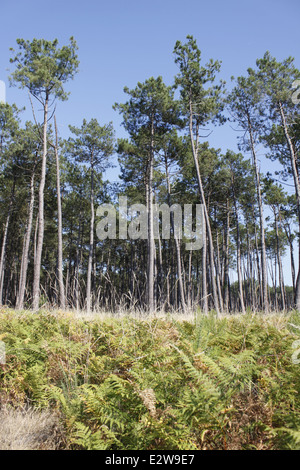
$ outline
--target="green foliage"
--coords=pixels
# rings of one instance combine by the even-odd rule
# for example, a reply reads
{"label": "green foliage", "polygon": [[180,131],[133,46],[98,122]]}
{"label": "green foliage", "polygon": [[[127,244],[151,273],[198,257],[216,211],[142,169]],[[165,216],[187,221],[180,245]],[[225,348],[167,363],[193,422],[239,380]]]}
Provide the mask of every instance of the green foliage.
{"label": "green foliage", "polygon": [[114,133],[112,123],[102,126],[100,126],[96,119],[91,119],[89,123],[84,119],[81,128],[77,128],[73,126],[69,126],[72,133],[78,137],[76,138],[70,138],[68,142],[68,149],[70,154],[78,161],[82,163],[90,163],[101,172],[108,167],[108,157],[112,154],[114,147]]}
{"label": "green foliage", "polygon": [[[76,41],[71,37],[69,46],[64,46],[58,50],[58,40],[50,41],[35,38],[31,41],[22,39],[17,39],[19,50],[14,57],[10,58],[10,62],[16,64],[16,70],[12,73],[11,80],[12,85],[18,83],[21,88],[28,88],[32,95],[40,99],[47,98],[51,95],[62,100],[66,100],[68,95],[63,88],[63,84],[75,75],[78,70],[79,63],[76,52],[77,48]],[[12,47],[11,52],[16,53]]]}
{"label": "green foliage", "polygon": [[139,133],[139,140],[146,142],[150,135],[152,126],[156,135],[162,135],[174,125],[180,126],[182,124],[179,118],[179,102],[174,100],[174,92],[171,87],[166,86],[160,76],[157,78],[151,77],[143,83],[138,82],[136,88],[132,90],[125,86],[124,92],[130,96],[129,101],[124,104],[115,103],[114,109],[119,111],[122,115],[124,120],[123,125],[133,139],[137,139]]}
{"label": "green foliage", "polygon": [[7,363],[0,368],[0,402],[29,403],[39,408],[53,407],[59,410],[73,448],[96,449],[148,449],[270,449],[299,448],[300,400],[299,365],[292,362],[293,343],[299,336],[300,317],[297,312],[285,317],[251,315],[217,318],[213,315],[195,317],[194,321],[183,321],[155,319],[136,320],[131,318],[92,320],[75,319],[73,315],[51,314],[43,311],[38,314],[18,313],[5,310],[0,315],[0,337],[6,347]]}
{"label": "green foliage", "polygon": [[175,62],[179,68],[179,73],[175,78],[175,86],[179,87],[182,101],[182,110],[184,115],[192,114],[197,126],[205,124],[211,120],[216,120],[216,117],[222,121],[223,119],[219,113],[222,108],[221,95],[225,82],[220,81],[218,85],[212,85],[216,78],[216,74],[220,71],[221,63],[217,61],[210,60],[205,66],[201,66],[201,53],[193,36],[187,35],[187,41],[184,45],[179,41],[176,42],[174,49]]}

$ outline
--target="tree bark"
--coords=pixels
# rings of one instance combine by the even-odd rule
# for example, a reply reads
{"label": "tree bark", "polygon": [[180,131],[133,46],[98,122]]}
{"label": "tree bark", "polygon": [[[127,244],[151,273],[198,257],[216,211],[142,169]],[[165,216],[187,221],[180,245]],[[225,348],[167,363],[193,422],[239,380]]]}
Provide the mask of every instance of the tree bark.
{"label": "tree bark", "polygon": [[154,155],[154,123],[152,117],[151,122],[151,135],[150,146],[148,183],[148,195],[147,199],[148,219],[148,258],[147,281],[147,297],[148,309],[149,313],[153,313],[155,311],[154,288],[154,240],[153,217],[153,177]]}
{"label": "tree bark", "polygon": [[237,238],[237,268],[238,282],[239,294],[241,310],[243,314],[246,312],[245,309],[244,298],[242,281],[241,264],[241,257],[240,240],[239,219],[238,215],[238,211],[235,193],[233,192],[233,201],[235,209],[236,222]]}
{"label": "tree bark", "polygon": [[31,177],[30,190],[30,198],[28,216],[28,220],[26,233],[24,239],[22,257],[20,272],[19,286],[17,299],[16,306],[17,309],[24,309],[24,300],[26,285],[28,264],[29,260],[29,250],[32,226],[34,207],[35,193],[34,189],[35,173],[35,164],[33,170]]}
{"label": "tree bark", "polygon": [[57,129],[56,116],[54,116],[55,132],[55,136],[56,140],[55,145],[56,169],[57,197],[58,219],[58,272],[59,294],[59,301],[61,309],[65,309],[65,292],[63,276],[63,254],[62,231],[62,213],[61,200],[60,177],[60,170],[58,150],[58,136]]}
{"label": "tree bark", "polygon": [[[282,104],[279,100],[278,107],[281,119],[282,126],[289,150],[293,176],[295,188],[297,209],[298,222],[299,228],[300,233],[300,185],[297,164],[297,158],[290,135],[289,134],[288,128],[285,115]],[[299,262],[298,273],[296,281],[295,290],[295,298],[294,300],[296,309],[300,311],[300,239],[298,244],[299,250]]]}
{"label": "tree bark", "polygon": [[86,301],[86,309],[89,314],[91,307],[91,280],[92,272],[93,256],[94,234],[94,223],[95,219],[94,200],[94,167],[93,152],[91,158],[91,192],[90,197],[91,209],[90,232],[89,252],[88,263],[87,278]]}
{"label": "tree bark", "polygon": [[8,229],[10,221],[12,210],[14,197],[15,185],[15,179],[13,182],[9,205],[8,212],[4,229],[1,252],[0,265],[0,305],[2,305],[3,301],[3,290],[5,271],[6,246],[7,242],[8,234]]}
{"label": "tree bark", "polygon": [[225,255],[224,266],[223,291],[223,295],[225,307],[225,310],[228,311],[229,301],[229,247],[229,240],[230,220],[229,201],[227,198],[227,203],[226,207],[227,213],[226,219],[225,240],[225,250],[224,257]]}
{"label": "tree bark", "polygon": [[[214,249],[212,236],[209,218],[207,208],[203,187],[200,171],[198,159],[198,150],[195,145],[194,139],[193,128],[193,119],[192,104],[190,101],[190,110],[189,129],[192,148],[193,157],[197,176],[198,187],[200,195],[201,202],[203,206],[206,229],[209,244],[209,248],[211,271],[211,279],[213,295],[213,299],[216,312],[220,314],[217,288],[216,281],[214,274],[215,269],[214,254]],[[204,299],[208,296],[207,295],[204,290],[202,294]],[[206,274],[203,270],[203,275],[205,279]],[[205,243],[205,235],[203,238]],[[216,277],[218,274],[216,271]],[[203,248],[204,251],[204,245]],[[203,284],[204,287],[204,281]]]}
{"label": "tree bark", "polygon": [[280,246],[279,241],[278,219],[276,212],[276,209],[274,208],[275,223],[276,243],[276,250],[277,256],[278,268],[279,284],[280,288],[282,309],[284,310],[286,309],[285,294],[282,265],[281,254]]}
{"label": "tree bark", "polygon": [[[181,251],[180,242],[176,236],[175,232],[174,223],[174,215],[171,211],[170,217],[171,225],[173,233],[175,244],[177,264],[177,270],[179,286],[181,306],[184,312],[186,311],[186,305],[184,288],[183,283],[183,278],[181,258]],[[167,194],[169,207],[172,206],[171,187],[170,179],[169,175],[167,158],[165,158],[166,183],[167,185]]]}
{"label": "tree bark", "polygon": [[250,118],[248,115],[248,128],[250,139],[250,143],[253,159],[253,163],[255,171],[256,188],[257,192],[257,198],[259,210],[260,233],[261,235],[261,252],[262,288],[262,309],[268,313],[269,308],[268,301],[268,282],[266,260],[265,232],[264,231],[264,218],[262,197],[261,193],[260,176],[257,161],[252,128]]}
{"label": "tree bark", "polygon": [[47,145],[47,134],[48,112],[48,96],[46,96],[44,107],[43,139],[42,167],[41,172],[41,176],[39,188],[39,199],[38,222],[38,231],[36,253],[34,264],[33,294],[33,303],[32,305],[33,311],[37,311],[39,309],[40,287],[41,266],[43,245],[44,233],[44,192],[46,176]]}

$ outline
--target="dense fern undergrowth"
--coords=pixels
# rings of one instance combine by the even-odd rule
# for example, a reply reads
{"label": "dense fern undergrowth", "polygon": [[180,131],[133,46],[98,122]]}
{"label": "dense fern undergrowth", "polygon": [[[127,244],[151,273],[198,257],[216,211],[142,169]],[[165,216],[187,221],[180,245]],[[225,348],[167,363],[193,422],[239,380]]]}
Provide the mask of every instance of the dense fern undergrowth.
{"label": "dense fern undergrowth", "polygon": [[300,315],[296,312],[284,315],[261,315],[257,314],[235,315],[218,318],[212,314],[208,316],[198,315],[188,321],[174,317],[154,318],[112,317],[87,319],[70,313],[41,311],[37,314],[1,309],[0,314],[0,339],[5,346],[6,360],[0,367],[0,407],[29,407],[42,410],[47,409],[57,415],[66,436],[59,446],[66,449],[155,450],[300,449],[300,366],[297,359],[297,342],[300,338]]}

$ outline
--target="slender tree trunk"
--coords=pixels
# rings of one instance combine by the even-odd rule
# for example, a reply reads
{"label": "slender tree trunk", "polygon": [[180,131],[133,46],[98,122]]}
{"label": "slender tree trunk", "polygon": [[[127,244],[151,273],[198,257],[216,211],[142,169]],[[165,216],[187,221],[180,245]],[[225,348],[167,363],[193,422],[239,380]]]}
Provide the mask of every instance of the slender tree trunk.
{"label": "slender tree trunk", "polygon": [[35,165],[31,176],[30,191],[30,198],[28,216],[28,220],[26,233],[24,239],[22,257],[19,283],[19,287],[16,305],[17,309],[24,309],[24,300],[26,285],[28,264],[29,260],[29,251],[32,226],[34,207],[35,193],[34,189],[35,173]]}
{"label": "slender tree trunk", "polygon": [[269,260],[269,268],[270,276],[272,281],[272,285],[274,290],[274,303],[276,309],[276,256],[275,259],[275,279],[274,277],[274,273],[272,259],[272,255],[270,255]]}
{"label": "slender tree trunk", "polygon": [[256,227],[256,224],[254,224],[254,228],[255,244],[256,263],[257,274],[257,278],[259,286],[259,289],[260,303],[262,303],[262,282],[261,278],[262,278],[261,274],[260,263],[259,254],[258,239]]}
{"label": "slender tree trunk", "polygon": [[[209,218],[203,187],[198,160],[198,151],[197,146],[195,146],[193,130],[193,119],[192,104],[190,100],[190,112],[189,127],[190,137],[192,148],[193,156],[197,177],[198,187],[201,201],[203,206],[206,229],[209,244],[209,248],[211,271],[211,279],[213,295],[213,299],[216,312],[218,314],[220,313],[217,288],[216,280],[214,274],[215,269],[214,254],[214,249],[212,236]],[[203,291],[203,298],[208,296]],[[218,274],[216,271],[216,277]],[[203,238],[205,239],[205,235]]]}
{"label": "slender tree trunk", "polygon": [[[290,155],[292,172],[294,181],[296,197],[297,213],[298,219],[299,231],[300,233],[300,186],[298,170],[297,163],[297,158],[291,138],[289,134],[288,128],[285,115],[282,104],[281,102],[278,102],[278,106],[280,114],[282,126],[284,133],[288,146]],[[298,243],[299,251],[299,262],[298,273],[296,281],[295,290],[295,307],[300,311],[300,239]]]}
{"label": "slender tree trunk", "polygon": [[229,200],[228,198],[227,200],[227,214],[226,219],[225,240],[225,251],[224,256],[225,254],[224,267],[224,272],[223,289],[223,293],[225,308],[226,311],[228,311],[229,295],[229,285],[228,287],[229,279],[229,239],[230,221]]}
{"label": "slender tree trunk", "polygon": [[189,253],[188,264],[188,276],[187,295],[187,299],[188,309],[191,310],[192,306],[192,251],[191,249]]}
{"label": "slender tree trunk", "polygon": [[275,293],[274,291],[275,299],[275,310],[278,311],[278,303],[277,286],[277,259],[276,248],[274,251],[274,273],[275,281]]}
{"label": "slender tree trunk", "polygon": [[134,248],[132,240],[130,243],[130,278],[129,285],[130,301],[129,308],[132,308],[134,304],[133,300],[134,298],[134,281],[135,283],[134,274]]}
{"label": "slender tree trunk", "polygon": [[253,299],[252,290],[252,271],[251,254],[250,239],[248,222],[246,219],[246,228],[247,238],[246,236],[247,242],[247,259],[246,278],[247,290],[246,305],[251,305],[252,309],[253,308],[252,299]]}
{"label": "slender tree trunk", "polygon": [[[162,303],[162,298],[163,294],[162,290],[163,282],[163,264],[162,245],[162,241],[159,233],[158,232],[157,245],[158,249],[156,253],[156,251],[155,240],[154,243],[155,265],[155,295],[156,301],[160,306]],[[157,203],[156,196],[154,194],[154,199],[156,205]]]}
{"label": "slender tree trunk", "polygon": [[13,183],[10,199],[9,205],[8,212],[4,229],[2,244],[1,252],[0,265],[0,305],[2,305],[3,299],[3,290],[5,271],[6,246],[7,242],[8,234],[8,229],[10,221],[12,210],[14,197],[15,185],[15,180]]}
{"label": "slender tree trunk", "polygon": [[295,296],[295,269],[294,254],[294,250],[292,237],[291,230],[290,226],[285,223],[283,225],[289,245],[290,250],[291,268],[292,280],[293,288],[293,292]]}
{"label": "slender tree trunk", "polygon": [[276,213],[276,209],[274,208],[275,223],[276,243],[276,249],[278,266],[278,270],[279,282],[281,297],[282,309],[284,310],[286,309],[285,294],[282,265],[281,254],[280,246],[279,241],[278,220],[277,214]]}
{"label": "slender tree trunk", "polygon": [[203,239],[202,258],[202,307],[205,315],[209,314],[208,313],[208,300],[207,279],[207,237],[206,230],[205,230]]}
{"label": "slender tree trunk", "polygon": [[147,300],[149,313],[153,313],[155,311],[154,288],[154,240],[153,217],[153,177],[154,155],[154,123],[152,118],[151,125],[151,137],[150,146],[149,165],[148,172],[149,170],[148,181],[148,195],[147,199],[148,207],[148,259],[147,282],[147,294],[148,298]]}
{"label": "slender tree trunk", "polygon": [[91,283],[92,271],[93,257],[94,235],[94,223],[95,219],[94,200],[94,166],[93,153],[91,156],[91,193],[90,197],[91,209],[90,232],[89,254],[88,261],[87,279],[86,300],[86,307],[88,314],[91,309]]}
{"label": "slender tree trunk", "polygon": [[60,177],[60,170],[58,150],[58,136],[57,129],[56,116],[54,116],[55,130],[55,135],[56,141],[55,146],[56,168],[57,196],[58,218],[58,272],[59,294],[59,298],[60,308],[65,309],[65,291],[63,277],[63,254],[62,231],[62,211],[61,200]]}
{"label": "slender tree trunk", "polygon": [[[75,278],[75,292],[76,306],[77,312],[80,308],[81,299],[80,296],[80,284],[79,275],[80,277],[79,269],[81,262],[82,239],[82,234],[83,230],[82,225],[82,197],[81,197],[80,198],[80,203],[78,227],[78,233],[76,247],[76,257]],[[80,197],[81,193],[80,191]]]}
{"label": "slender tree trunk", "polygon": [[44,107],[43,139],[43,146],[42,163],[41,176],[39,190],[39,199],[38,222],[38,231],[36,253],[34,264],[33,294],[33,302],[32,306],[34,311],[37,311],[39,308],[40,286],[41,267],[44,233],[44,192],[46,176],[47,145],[47,134],[48,112],[48,96],[46,96]]}
{"label": "slender tree trunk", "polygon": [[[172,211],[170,215],[171,225],[172,229],[175,243],[176,254],[177,264],[177,269],[179,286],[180,294],[181,306],[184,312],[186,311],[186,305],[184,288],[183,283],[183,278],[181,258],[181,253],[180,240],[176,236],[174,224],[174,215]],[[166,183],[167,184],[168,202],[170,208],[172,205],[171,189],[171,185],[169,175],[167,158],[165,158]]]}
{"label": "slender tree trunk", "polygon": [[257,161],[256,153],[255,148],[252,128],[250,118],[248,115],[248,128],[250,139],[250,143],[253,159],[253,163],[255,171],[256,186],[257,194],[257,198],[259,210],[260,231],[261,239],[261,252],[262,288],[262,307],[264,311],[268,312],[269,308],[268,303],[268,282],[266,260],[265,232],[264,231],[264,222],[263,205],[261,192],[260,177]]}
{"label": "slender tree trunk", "polygon": [[218,229],[216,229],[216,248],[217,258],[215,264],[216,268],[216,272],[219,274],[216,277],[217,288],[218,288],[219,303],[221,307],[221,310],[223,310],[223,299],[222,295],[221,276],[221,267],[220,262],[219,243],[219,238]]}
{"label": "slender tree trunk", "polygon": [[236,222],[237,238],[237,269],[238,281],[239,295],[242,314],[243,313],[247,312],[245,310],[244,298],[242,281],[241,262],[240,238],[239,221],[237,204],[235,195],[233,190],[233,202],[235,209]]}

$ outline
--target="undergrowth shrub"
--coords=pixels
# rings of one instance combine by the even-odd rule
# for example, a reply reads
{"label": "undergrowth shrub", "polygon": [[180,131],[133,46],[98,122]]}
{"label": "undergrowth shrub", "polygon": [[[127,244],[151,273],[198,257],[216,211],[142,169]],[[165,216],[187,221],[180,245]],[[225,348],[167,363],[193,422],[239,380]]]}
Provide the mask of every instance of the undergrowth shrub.
{"label": "undergrowth shrub", "polygon": [[159,319],[110,318],[89,320],[76,318],[71,314],[42,312],[35,314],[5,310],[0,315],[0,339],[6,346],[6,364],[0,365],[0,407],[28,405],[38,410],[49,409],[60,415],[70,447],[74,449],[125,449],[134,450],[175,449],[190,450],[213,449],[300,449],[300,397],[299,365],[292,362],[293,342],[299,338],[300,315],[296,312],[285,316],[249,314],[218,318],[214,315],[205,316],[197,315],[193,321],[180,321],[175,318]]}

